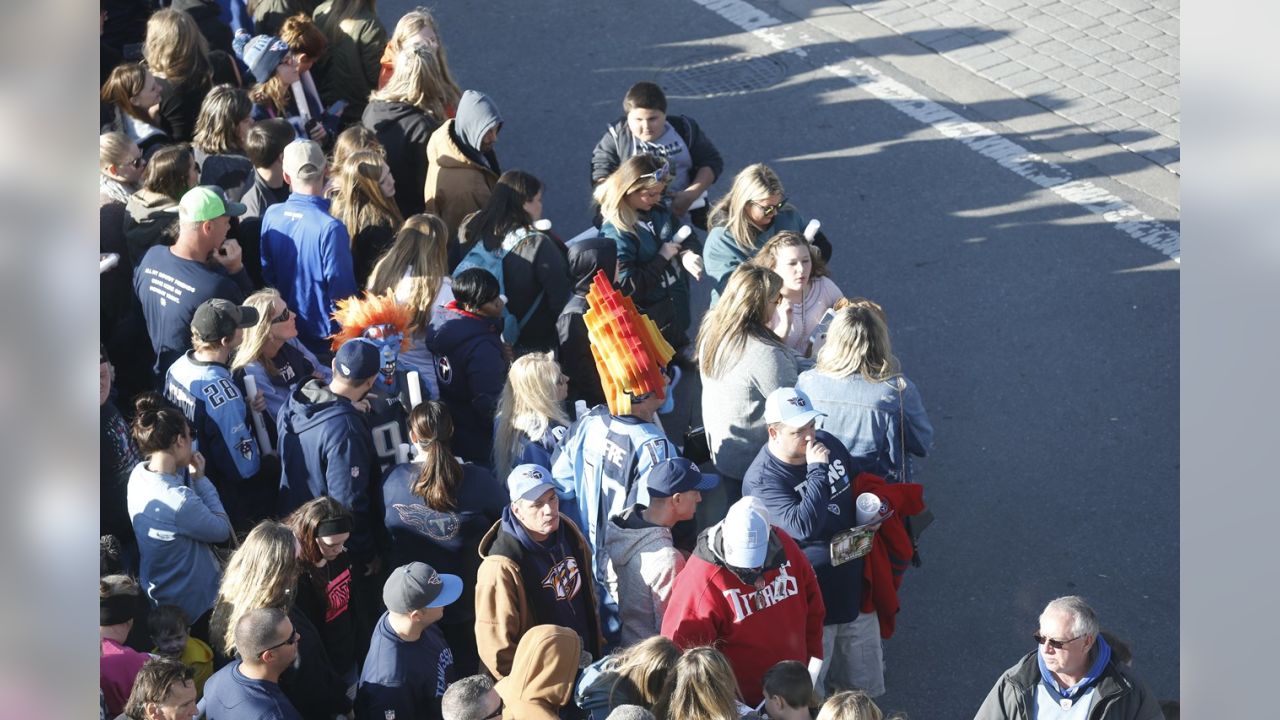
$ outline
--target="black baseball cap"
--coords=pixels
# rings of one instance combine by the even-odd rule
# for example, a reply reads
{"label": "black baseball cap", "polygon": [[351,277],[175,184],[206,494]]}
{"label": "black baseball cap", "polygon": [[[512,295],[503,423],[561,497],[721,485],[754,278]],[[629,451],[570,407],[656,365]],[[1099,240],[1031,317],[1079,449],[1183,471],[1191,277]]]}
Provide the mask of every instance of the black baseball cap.
{"label": "black baseball cap", "polygon": [[191,323],[191,330],[204,342],[215,342],[232,336],[237,328],[249,328],[259,321],[259,313],[255,308],[247,306],[239,306],[225,299],[215,298],[206,301],[197,307]]}

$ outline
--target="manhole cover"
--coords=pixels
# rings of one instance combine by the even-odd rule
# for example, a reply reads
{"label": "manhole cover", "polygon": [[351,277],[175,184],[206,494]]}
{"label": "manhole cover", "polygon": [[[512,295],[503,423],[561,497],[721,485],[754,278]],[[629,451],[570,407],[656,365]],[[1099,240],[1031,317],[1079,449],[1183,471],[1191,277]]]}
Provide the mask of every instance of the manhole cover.
{"label": "manhole cover", "polygon": [[667,94],[678,97],[699,97],[741,94],[769,87],[784,78],[787,69],[779,62],[767,57],[745,54],[692,63],[666,69],[662,75],[662,84]]}

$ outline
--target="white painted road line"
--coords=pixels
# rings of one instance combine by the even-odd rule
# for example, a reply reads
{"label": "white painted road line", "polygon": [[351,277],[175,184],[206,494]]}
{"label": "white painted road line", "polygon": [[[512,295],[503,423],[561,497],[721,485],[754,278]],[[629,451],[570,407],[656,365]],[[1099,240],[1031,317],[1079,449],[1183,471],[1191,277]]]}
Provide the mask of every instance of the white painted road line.
{"label": "white painted road line", "polygon": [[[1121,232],[1175,260],[1180,261],[1180,232],[1147,214],[1105,189],[1087,180],[1076,179],[1068,171],[980,124],[969,120],[886,75],[865,61],[854,58],[837,65],[823,65],[822,70],[849,82],[908,116],[986,157],[1013,173],[1098,216]],[[743,0],[692,0],[778,51],[809,57],[803,48],[805,37],[781,21]]]}

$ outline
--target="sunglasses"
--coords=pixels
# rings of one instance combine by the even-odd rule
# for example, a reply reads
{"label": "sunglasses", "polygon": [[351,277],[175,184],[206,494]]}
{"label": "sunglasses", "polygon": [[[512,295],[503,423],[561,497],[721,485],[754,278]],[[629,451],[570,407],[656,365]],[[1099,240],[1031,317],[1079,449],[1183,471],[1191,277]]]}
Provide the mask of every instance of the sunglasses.
{"label": "sunglasses", "polygon": [[272,323],[275,324],[281,323],[286,321],[290,318],[292,314],[289,308],[286,306],[279,316],[272,319]]}
{"label": "sunglasses", "polygon": [[778,213],[784,207],[787,202],[787,198],[785,196],[776,204],[770,205],[766,205],[753,200],[749,201],[749,203],[757,207],[765,217],[769,217]]}
{"label": "sunglasses", "polygon": [[286,640],[263,650],[263,653],[280,648],[286,645],[293,645],[297,643],[300,638],[300,634],[295,629]]}
{"label": "sunglasses", "polygon": [[147,163],[147,159],[143,156],[139,156],[129,163],[130,166],[136,169],[140,168]]}
{"label": "sunglasses", "polygon": [[1034,633],[1033,638],[1038,646],[1046,643],[1052,648],[1056,650],[1061,650],[1067,645],[1084,636],[1083,635],[1067,640],[1057,640],[1045,637],[1038,633]]}
{"label": "sunglasses", "polygon": [[637,183],[646,179],[652,178],[656,182],[660,183],[665,182],[670,174],[670,167],[668,163],[665,163],[654,171],[641,176],[637,179]]}
{"label": "sunglasses", "polygon": [[499,697],[500,701],[495,711],[480,720],[493,720],[501,716],[505,708],[505,704],[501,697]]}

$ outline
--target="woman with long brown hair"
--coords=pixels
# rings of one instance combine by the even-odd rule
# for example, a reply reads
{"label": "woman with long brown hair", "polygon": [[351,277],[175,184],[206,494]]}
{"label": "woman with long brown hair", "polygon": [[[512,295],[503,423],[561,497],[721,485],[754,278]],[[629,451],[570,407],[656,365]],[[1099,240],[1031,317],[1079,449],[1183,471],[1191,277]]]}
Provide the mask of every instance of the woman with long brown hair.
{"label": "woman with long brown hair", "polygon": [[174,141],[157,126],[162,87],[155,75],[140,63],[125,63],[114,67],[100,90],[100,99],[103,104],[110,106],[111,121],[105,129],[124,133],[146,153]]}
{"label": "woman with long brown hair", "polygon": [[409,415],[409,431],[417,455],[409,462],[396,465],[385,477],[382,490],[385,509],[384,522],[392,542],[390,566],[395,567],[414,561],[425,562],[439,572],[457,575],[465,581],[462,598],[445,608],[441,628],[453,652],[458,675],[475,674],[479,664],[474,635],[474,586],[480,560],[477,550],[481,538],[501,516],[508,496],[505,488],[486,469],[456,460],[451,447],[453,423],[446,405],[438,400],[423,401]]}
{"label": "woman with long brown hair", "polygon": [[189,13],[171,8],[161,8],[148,18],[143,53],[147,67],[162,83],[156,126],[176,142],[189,142],[195,137],[197,118],[205,95],[216,82],[240,84],[240,78],[232,60],[222,51],[211,52],[195,21]]}
{"label": "woman with long brown hair", "polygon": [[377,260],[391,247],[403,220],[395,203],[396,185],[383,154],[372,151],[360,151],[349,156],[338,169],[338,191],[330,210],[331,214],[345,225],[350,236],[354,273],[359,286],[365,285]]}
{"label": "woman with long brown hair", "polygon": [[439,217],[425,212],[408,218],[397,234],[391,248],[376,262],[366,287],[371,293],[382,294],[394,289],[397,301],[411,308],[412,316],[407,333],[410,348],[401,351],[398,361],[419,372],[433,397],[439,396],[434,357],[426,346],[425,337],[434,311],[453,300],[447,257],[447,227]]}
{"label": "woman with long brown hair", "polygon": [[301,570],[295,595],[296,606],[318,630],[333,666],[348,682],[348,687],[355,682],[358,663],[356,625],[350,605],[351,589],[350,560],[345,548],[352,526],[352,513],[340,503],[328,496],[320,496],[304,504],[284,519],[283,523],[292,530],[299,544]]}

